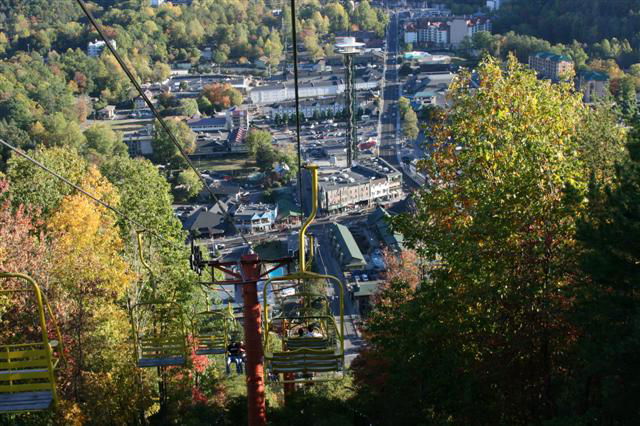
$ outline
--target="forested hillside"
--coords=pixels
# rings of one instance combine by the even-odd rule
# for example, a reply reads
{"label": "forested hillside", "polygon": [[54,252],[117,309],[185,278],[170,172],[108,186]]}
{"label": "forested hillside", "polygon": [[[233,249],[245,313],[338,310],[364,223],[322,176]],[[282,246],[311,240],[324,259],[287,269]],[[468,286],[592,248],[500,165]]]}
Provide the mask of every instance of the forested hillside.
{"label": "forested hillside", "polygon": [[513,30],[519,33],[533,35],[555,43],[569,43],[575,40],[586,43],[593,43],[609,38],[627,39],[637,47],[640,42],[639,30],[640,26],[640,0],[621,0],[617,1],[599,0],[509,0],[504,2],[499,14],[500,19],[496,22],[495,30],[501,32]]}

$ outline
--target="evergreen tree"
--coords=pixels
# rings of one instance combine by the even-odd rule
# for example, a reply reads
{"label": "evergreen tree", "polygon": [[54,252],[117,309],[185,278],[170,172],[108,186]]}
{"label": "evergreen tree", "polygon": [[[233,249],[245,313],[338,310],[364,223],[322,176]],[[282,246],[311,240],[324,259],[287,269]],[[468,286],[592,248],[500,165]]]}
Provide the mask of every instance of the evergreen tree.
{"label": "evergreen tree", "polygon": [[633,129],[629,137],[629,159],[618,167],[613,184],[607,185],[603,189],[598,181],[592,182],[589,200],[589,214],[578,228],[578,237],[586,249],[582,258],[582,266],[586,276],[584,283],[577,289],[576,320],[582,333],[576,356],[580,361],[580,368],[576,373],[576,395],[582,395],[578,404],[583,423],[593,424],[604,418],[611,424],[633,424],[640,416],[640,409],[636,402],[640,396],[640,370],[637,363],[640,358],[640,255],[640,149],[640,120],[636,115]]}

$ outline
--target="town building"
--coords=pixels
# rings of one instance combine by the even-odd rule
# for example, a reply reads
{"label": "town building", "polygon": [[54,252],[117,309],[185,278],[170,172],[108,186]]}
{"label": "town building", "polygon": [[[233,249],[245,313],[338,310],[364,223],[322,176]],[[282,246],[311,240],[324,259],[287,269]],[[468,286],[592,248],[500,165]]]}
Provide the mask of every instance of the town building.
{"label": "town building", "polygon": [[[91,57],[99,57],[106,46],[106,43],[102,40],[94,40],[93,42],[89,42],[87,48],[87,55]],[[110,40],[111,45],[115,49],[117,48],[117,44],[115,40]]]}
{"label": "town building", "polygon": [[390,215],[384,208],[379,207],[367,217],[367,223],[377,236],[384,244],[387,247],[395,253],[400,253],[404,248],[404,238],[402,234],[393,231],[389,223]]}
{"label": "town building", "polygon": [[227,141],[227,148],[228,152],[235,153],[248,153],[248,148],[245,141],[247,134],[247,129],[243,128],[234,128],[229,134]]}
{"label": "town building", "polygon": [[[145,101],[142,96],[138,96],[133,100],[134,105],[134,109],[138,110],[148,108],[148,107]],[[149,90],[148,89],[144,91],[145,96],[153,103],[155,101],[155,97],[153,93]]]}
{"label": "town building", "polygon": [[411,22],[404,24],[404,42],[405,44],[409,44],[409,43],[413,44],[418,42],[418,34],[415,23]]}
{"label": "town building", "polygon": [[450,27],[449,42],[452,46],[457,46],[467,37],[471,37],[478,32],[484,31],[491,32],[492,26],[490,19],[483,17],[475,17],[471,18],[463,17],[454,17],[449,23]]}
{"label": "town building", "polygon": [[165,1],[166,0],[151,0],[151,6],[154,7],[158,7],[162,5]]}
{"label": "town building", "polygon": [[130,132],[125,132],[123,135],[123,141],[127,144],[129,153],[131,157],[144,156],[151,156],[153,153],[153,148],[152,144],[153,138],[153,130],[151,124],[140,129]]}
{"label": "town building", "polygon": [[557,81],[574,71],[574,65],[570,58],[564,55],[559,55],[549,52],[540,52],[529,56],[529,66],[538,73],[540,77]]}
{"label": "town building", "polygon": [[419,22],[419,25],[417,31],[417,40],[421,43],[428,43],[443,46],[449,44],[449,36],[450,26],[444,21],[438,21],[424,20]]}
{"label": "town building", "polygon": [[217,212],[212,209],[210,210],[205,207],[202,207],[186,218],[183,222],[183,229],[187,230],[192,235],[194,235],[198,238],[219,238],[225,236],[225,223],[224,216],[221,212]]}
{"label": "town building", "polygon": [[[301,102],[299,108],[301,114],[308,118],[319,116],[329,116],[333,117],[343,112],[344,108],[344,98],[332,98],[330,99],[326,99],[314,101]],[[295,103],[282,103],[271,106],[269,112],[270,120],[275,121],[276,117],[285,118],[296,114]]]}
{"label": "town building", "polygon": [[229,130],[239,128],[248,129],[250,124],[250,113],[248,109],[236,107],[231,107],[233,108],[228,109],[225,114],[227,127]]}
{"label": "town building", "polygon": [[259,203],[261,204],[256,204],[240,205],[234,214],[234,223],[237,229],[243,233],[251,233],[267,231],[273,229],[276,222],[278,211],[277,206]]}
{"label": "town building", "polygon": [[227,119],[224,117],[204,117],[196,116],[185,121],[189,127],[193,132],[200,133],[216,132],[217,131],[227,130]]}
{"label": "town building", "polygon": [[108,120],[112,120],[115,118],[116,114],[115,115],[116,107],[113,105],[108,105],[96,112],[99,119]]}
{"label": "town building", "polygon": [[402,195],[402,174],[387,162],[381,158],[376,157],[371,159],[363,159],[350,169],[337,170],[331,173],[327,173],[321,170],[322,175],[320,179],[319,190],[319,206],[322,211],[328,214],[338,213],[349,208],[355,208],[359,206],[371,206],[375,204],[386,204],[400,199]]}
{"label": "town building", "polygon": [[351,288],[353,298],[356,303],[359,315],[363,318],[367,318],[373,307],[374,303],[374,298],[379,289],[384,285],[385,281],[381,280],[377,280],[373,281],[359,281],[352,285]]}
{"label": "town building", "polygon": [[336,223],[332,223],[329,228],[329,238],[331,246],[336,258],[340,261],[343,270],[355,270],[360,269],[366,266],[366,261],[352,234],[346,226]]}
{"label": "town building", "polygon": [[441,47],[457,47],[467,37],[472,37],[476,32],[485,31],[491,32],[492,24],[490,19],[484,16],[474,17],[461,16],[457,17],[428,15],[428,16],[405,22],[403,27],[404,31],[404,43],[435,45]]}
{"label": "town building", "polygon": [[[251,101],[255,104],[271,104],[295,100],[295,88],[292,83],[280,84],[275,84],[257,87],[252,89],[249,94]],[[300,99],[309,98],[335,97],[345,92],[345,84],[343,80],[339,79],[333,80],[326,80],[318,82],[312,82],[299,85],[299,95]],[[367,74],[356,79],[355,88],[357,91],[378,89],[380,82],[380,76],[378,72],[372,70],[368,70]]]}
{"label": "town building", "polygon": [[585,71],[580,73],[579,73],[577,81],[577,89],[583,93],[583,99],[585,103],[591,103],[606,96],[608,92],[609,77],[607,74],[593,71]]}

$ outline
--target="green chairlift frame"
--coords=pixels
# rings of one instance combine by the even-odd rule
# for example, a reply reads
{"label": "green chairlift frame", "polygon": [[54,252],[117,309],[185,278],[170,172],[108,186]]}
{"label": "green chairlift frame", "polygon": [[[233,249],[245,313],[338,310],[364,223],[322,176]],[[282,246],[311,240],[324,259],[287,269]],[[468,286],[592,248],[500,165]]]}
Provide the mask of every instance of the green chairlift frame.
{"label": "green chairlift frame", "polygon": [[[28,343],[0,345],[0,414],[26,412],[46,410],[58,401],[54,371],[60,359],[53,356],[54,348],[60,357],[62,353],[62,337],[48,302],[33,278],[25,274],[0,272],[0,279],[18,278],[25,281],[30,285],[30,289],[0,289],[0,294],[7,294],[23,292],[32,292],[36,302],[38,320],[41,330],[41,340]],[[58,339],[58,343],[49,340],[45,316],[45,307],[54,325]]]}
{"label": "green chairlift frame", "polygon": [[[308,228],[315,218],[317,213],[318,195],[318,165],[305,165],[311,173],[312,181],[312,212],[303,225],[299,234],[299,265],[300,271],[280,277],[270,278],[265,284],[263,290],[264,310],[263,314],[264,340],[264,357],[266,366],[273,374],[301,373],[303,378],[283,379],[277,383],[314,383],[341,380],[342,376],[333,375],[325,377],[312,375],[316,373],[342,373],[344,366],[344,285],[337,277],[307,271],[307,265],[305,247],[305,235]],[[294,287],[299,287],[304,280],[316,280],[329,281],[337,284],[340,290],[339,299],[339,311],[340,321],[337,325],[332,315],[298,316],[288,318],[284,316],[269,319],[268,288],[277,282],[299,282]],[[312,319],[319,320],[326,325],[325,334],[331,329],[335,334],[335,339],[305,337],[296,342],[294,338],[286,340],[282,351],[270,351],[269,347],[271,323],[275,321],[288,319],[308,320]]]}
{"label": "green chairlift frame", "polygon": [[132,317],[138,310],[149,311],[152,323],[150,331],[142,334],[135,326],[135,322],[132,323],[136,348],[138,366],[142,368],[174,366],[182,366],[186,364],[187,354],[186,334],[183,311],[178,303],[167,301],[151,301],[137,304],[132,307]]}
{"label": "green chairlift frame", "polygon": [[[130,307],[130,317],[136,351],[137,365],[142,368],[176,366],[182,366],[186,364],[187,356],[187,341],[184,312],[177,302],[164,300],[151,300],[145,302],[137,303]],[[149,324],[150,332],[141,333],[137,326],[136,315],[138,311],[140,316],[148,312],[151,320]],[[139,256],[142,264],[149,272],[153,281],[155,275],[144,257],[142,247],[142,232],[137,232],[137,239]],[[155,299],[155,285],[152,292]]]}
{"label": "green chairlift frame", "polygon": [[[196,340],[196,355],[214,355],[225,354],[230,341],[230,333],[235,330],[235,320],[232,309],[229,303],[225,309],[211,310],[198,313],[193,320],[192,329],[192,333]],[[222,329],[217,328],[210,322],[222,321]]]}

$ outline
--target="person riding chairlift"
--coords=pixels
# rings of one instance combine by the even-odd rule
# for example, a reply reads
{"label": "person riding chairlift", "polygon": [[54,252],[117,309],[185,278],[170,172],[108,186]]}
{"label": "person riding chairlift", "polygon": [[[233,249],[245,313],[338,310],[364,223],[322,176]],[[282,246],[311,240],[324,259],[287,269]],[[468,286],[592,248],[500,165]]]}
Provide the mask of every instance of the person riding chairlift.
{"label": "person riding chairlift", "polygon": [[237,374],[243,374],[243,367],[245,355],[245,347],[243,341],[237,341],[233,340],[227,347],[228,358],[227,356],[226,371],[227,375],[231,375],[230,366],[232,363],[236,363],[236,370]]}
{"label": "person riding chairlift", "polygon": [[323,337],[322,333],[318,330],[317,330],[313,324],[310,324],[308,327],[308,331],[305,336],[306,337],[315,337],[313,338]]}

